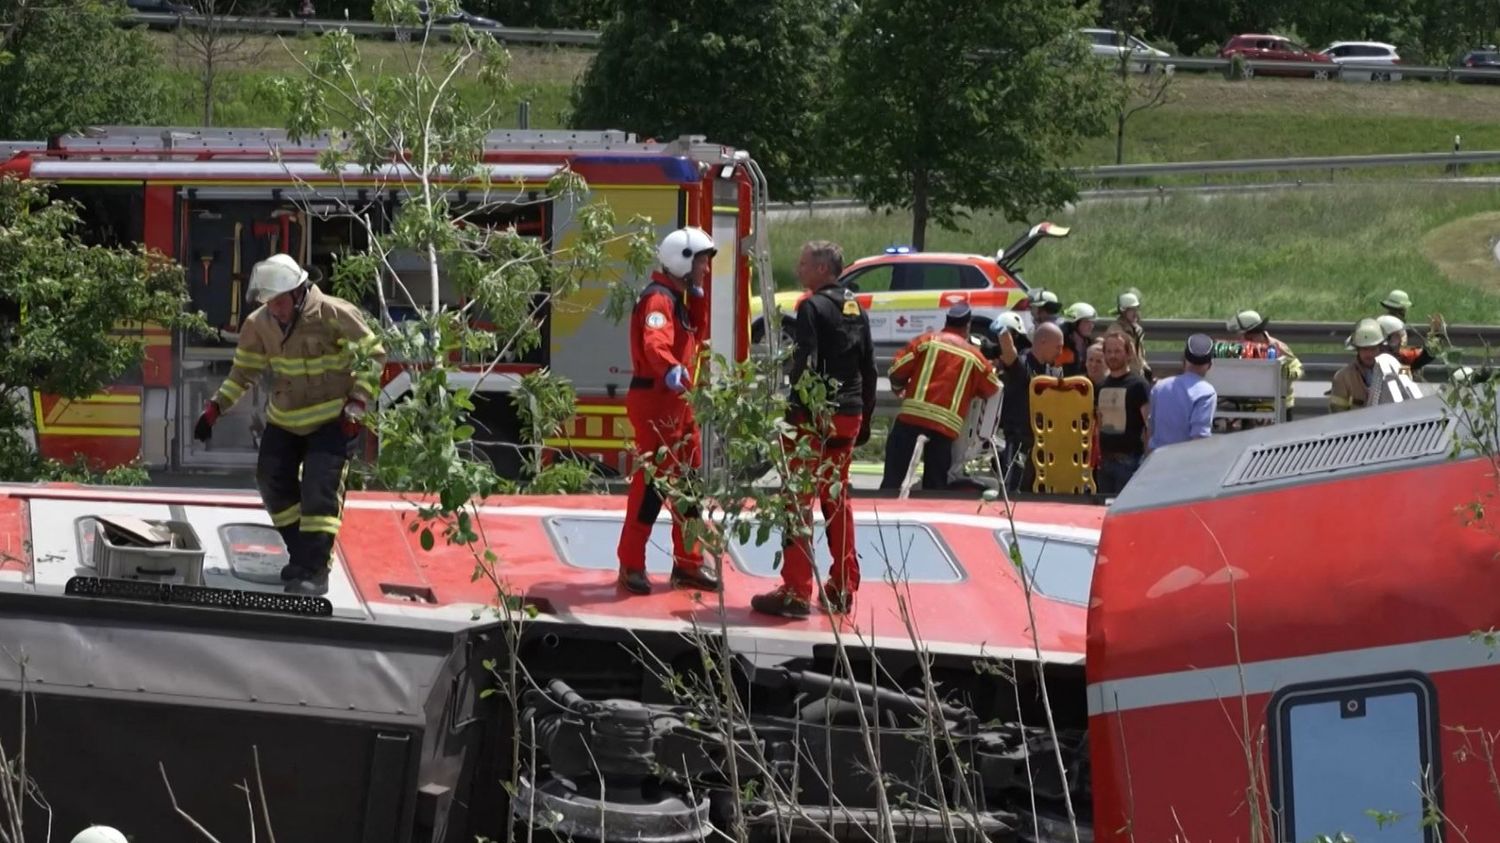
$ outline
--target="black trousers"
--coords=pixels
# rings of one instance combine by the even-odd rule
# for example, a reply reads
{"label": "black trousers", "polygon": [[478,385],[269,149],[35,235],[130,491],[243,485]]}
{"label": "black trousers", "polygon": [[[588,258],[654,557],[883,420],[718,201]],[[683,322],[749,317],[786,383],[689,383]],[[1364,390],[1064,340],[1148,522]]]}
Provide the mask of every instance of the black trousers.
{"label": "black trousers", "polygon": [[921,488],[927,490],[939,490],[948,488],[948,475],[951,469],[954,440],[922,427],[898,420],[891,427],[886,440],[884,472],[880,489],[899,489],[909,467],[919,436],[926,435],[928,439],[923,452],[923,472]]}
{"label": "black trousers", "polygon": [[290,564],[317,572],[329,567],[336,538],[340,528],[349,450],[353,440],[344,434],[339,421],[334,420],[305,435],[293,434],[272,424],[266,427],[258,454],[256,473],[257,485],[265,507],[288,549]]}
{"label": "black trousers", "polygon": [[1005,452],[1002,460],[1006,473],[1005,480],[1007,489],[1011,492],[1032,492],[1035,479],[1035,465],[1032,453],[1034,442],[1028,431],[1010,430],[1003,432],[1005,444]]}

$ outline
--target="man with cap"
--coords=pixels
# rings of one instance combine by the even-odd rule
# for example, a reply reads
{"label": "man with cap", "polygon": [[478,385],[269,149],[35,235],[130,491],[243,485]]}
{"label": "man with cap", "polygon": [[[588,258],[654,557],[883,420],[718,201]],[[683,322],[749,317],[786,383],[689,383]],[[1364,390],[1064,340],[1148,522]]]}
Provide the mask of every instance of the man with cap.
{"label": "man with cap", "polygon": [[194,430],[194,438],[208,442],[215,424],[269,369],[274,385],[256,464],[256,482],[264,505],[288,552],[288,561],[279,574],[288,592],[310,595],[326,594],[336,536],[340,530],[348,457],[358,435],[367,404],[378,389],[385,351],[356,304],[322,292],[308,281],[308,273],[288,254],[276,254],[252,268],[248,297],[262,304],[241,325],[231,369],[215,397],[207,402]]}
{"label": "man with cap", "polygon": [[[965,417],[973,397],[989,398],[999,392],[1000,384],[993,367],[969,338],[972,314],[969,303],[960,301],[949,309],[943,330],[925,333],[911,341],[894,359],[889,375],[893,390],[903,398],[900,412],[887,437],[882,489],[898,489],[906,476],[919,435],[927,435],[929,442],[924,446],[922,489],[946,489],[954,444],[964,427]],[[1002,344],[1009,336],[1002,333]]]}
{"label": "man with cap", "polygon": [[[653,588],[646,571],[646,547],[665,499],[654,478],[647,479],[647,461],[654,463],[656,475],[674,475],[697,468],[701,456],[698,429],[690,406],[682,394],[691,388],[701,343],[707,339],[709,313],[703,287],[717,249],[711,237],[699,227],[686,227],[669,233],[658,246],[659,269],[639,296],[631,317],[629,335],[632,375],[625,408],[632,426],[638,462],[629,487],[626,515],[617,547],[620,586],[634,594],[650,594]],[[697,507],[668,506],[672,520],[673,562],[670,585],[716,592],[720,582],[704,568],[701,544],[688,541],[684,528],[685,519],[699,517]]]}
{"label": "man with cap", "polygon": [[1132,371],[1143,376],[1149,382],[1154,380],[1154,376],[1146,360],[1145,332],[1141,320],[1140,309],[1142,305],[1142,294],[1134,287],[1117,296],[1117,303],[1114,313],[1118,317],[1114,325],[1129,336],[1137,353],[1133,357],[1131,365]]}
{"label": "man with cap", "polygon": [[1148,453],[1162,447],[1210,436],[1217,402],[1217,391],[1205,378],[1212,366],[1214,342],[1207,334],[1193,334],[1187,340],[1183,353],[1184,367],[1182,374],[1164,379],[1153,386],[1149,400]]}

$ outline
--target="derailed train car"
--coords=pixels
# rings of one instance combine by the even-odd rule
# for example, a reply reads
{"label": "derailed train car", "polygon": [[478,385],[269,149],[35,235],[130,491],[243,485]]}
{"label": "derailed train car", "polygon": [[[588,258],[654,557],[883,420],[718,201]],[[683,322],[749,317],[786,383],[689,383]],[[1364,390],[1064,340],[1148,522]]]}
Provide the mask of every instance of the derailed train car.
{"label": "derailed train car", "polygon": [[[609,496],[498,499],[481,508],[480,527],[501,560],[498,583],[473,577],[474,560],[465,547],[420,548],[408,502],[372,493],[351,495],[327,597],[283,595],[276,575],[285,555],[256,498],[241,493],[42,485],[0,487],[0,640],[0,741],[15,748],[24,721],[29,774],[47,801],[59,837],[92,822],[115,826],[138,840],[186,839],[192,833],[171,802],[223,836],[266,831],[267,815],[279,838],[327,841],[468,841],[524,833],[599,840],[695,840],[742,822],[750,840],[806,835],[855,841],[888,817],[901,839],[1069,840],[1068,801],[1087,834],[1089,802],[1081,662],[1088,585],[1101,507],[1021,502],[1009,518],[960,501],[888,502],[859,509],[866,580],[853,615],[840,622],[757,619],[747,600],[775,575],[773,546],[737,545],[724,563],[725,599],[681,591],[626,598],[614,585],[612,549],[623,507]],[[187,523],[203,545],[201,569],[134,566],[100,549],[99,520],[124,516]],[[1013,536],[1025,549],[1035,591],[1029,612],[1020,575],[1004,558]],[[1044,675],[1061,741],[1050,741],[1041,696]],[[501,590],[511,598],[509,621],[490,613]],[[670,565],[665,541],[655,541],[649,566]],[[33,803],[27,823],[38,828],[48,814]]]}
{"label": "derailed train car", "polygon": [[1500,798],[1495,789],[1495,740],[1500,731],[1500,664],[1493,633],[1500,620],[1500,543],[1489,514],[1498,484],[1491,431],[1471,426],[1433,397],[1173,446],[1153,455],[1108,512],[1092,588],[1087,665],[1096,836],[1105,841],[1226,840],[1306,841],[1347,835],[1362,843],[1436,843],[1440,840],[1490,840],[1500,826]]}

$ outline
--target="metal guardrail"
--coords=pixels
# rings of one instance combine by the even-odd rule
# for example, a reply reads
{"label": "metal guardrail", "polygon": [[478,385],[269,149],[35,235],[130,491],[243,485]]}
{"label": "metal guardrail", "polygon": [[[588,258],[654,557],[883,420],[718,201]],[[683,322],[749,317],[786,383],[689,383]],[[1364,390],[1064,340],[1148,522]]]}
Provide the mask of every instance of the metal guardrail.
{"label": "metal guardrail", "polygon": [[[1342,344],[1352,331],[1355,318],[1346,322],[1272,321],[1270,326],[1275,337],[1285,342],[1294,349],[1301,343],[1321,344],[1336,343]],[[1205,333],[1218,338],[1229,334],[1224,320],[1148,319],[1142,321],[1149,340],[1181,342],[1193,333]],[[1455,346],[1467,349],[1477,349],[1500,346],[1500,326],[1469,324],[1448,324],[1447,335]],[[1414,323],[1413,327],[1423,330]]]}
{"label": "metal guardrail", "polygon": [[[212,24],[225,30],[292,35],[347,29],[352,35],[393,37],[399,40],[408,40],[423,37],[423,27],[395,27],[370,21],[276,17],[220,16]],[[506,27],[475,29],[492,35],[501,42],[592,46],[598,44],[600,33],[587,30],[558,30]],[[202,15],[140,12],[127,16],[130,21],[154,27],[205,27],[210,21]],[[450,38],[454,26],[445,24],[433,24],[430,29],[435,37]]]}
{"label": "metal guardrail", "polygon": [[1445,166],[1495,163],[1500,162],[1500,150],[1479,150],[1432,153],[1408,153],[1266,159],[1241,159],[1143,164],[1105,165],[1070,169],[1073,174],[1083,180],[1109,180],[1171,175],[1200,175],[1301,170],[1327,170],[1427,166]]}
{"label": "metal guardrail", "polygon": [[[1500,80],[1500,70],[1460,67],[1370,63],[1330,63],[1303,61],[1280,61],[1247,59],[1242,62],[1251,77],[1264,71],[1270,74],[1298,74],[1331,81],[1343,78],[1358,78],[1370,75],[1377,79],[1387,74],[1395,81],[1410,79],[1456,81],[1465,80]],[[1218,72],[1227,75],[1233,65],[1233,60],[1216,57],[1156,56],[1133,56],[1126,60],[1133,65],[1149,68],[1164,67],[1169,71]],[[1115,63],[1115,59],[1104,57],[1103,61]]]}

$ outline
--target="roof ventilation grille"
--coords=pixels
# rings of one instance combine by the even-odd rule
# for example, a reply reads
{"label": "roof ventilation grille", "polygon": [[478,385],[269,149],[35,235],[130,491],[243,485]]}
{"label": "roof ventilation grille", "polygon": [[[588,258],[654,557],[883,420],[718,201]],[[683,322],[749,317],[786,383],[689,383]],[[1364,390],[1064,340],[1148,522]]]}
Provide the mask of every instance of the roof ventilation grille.
{"label": "roof ventilation grille", "polygon": [[1239,461],[1223,484],[1227,487],[1250,485],[1445,454],[1450,448],[1449,424],[1446,418],[1430,418],[1419,421],[1336,433],[1319,437],[1252,447]]}

